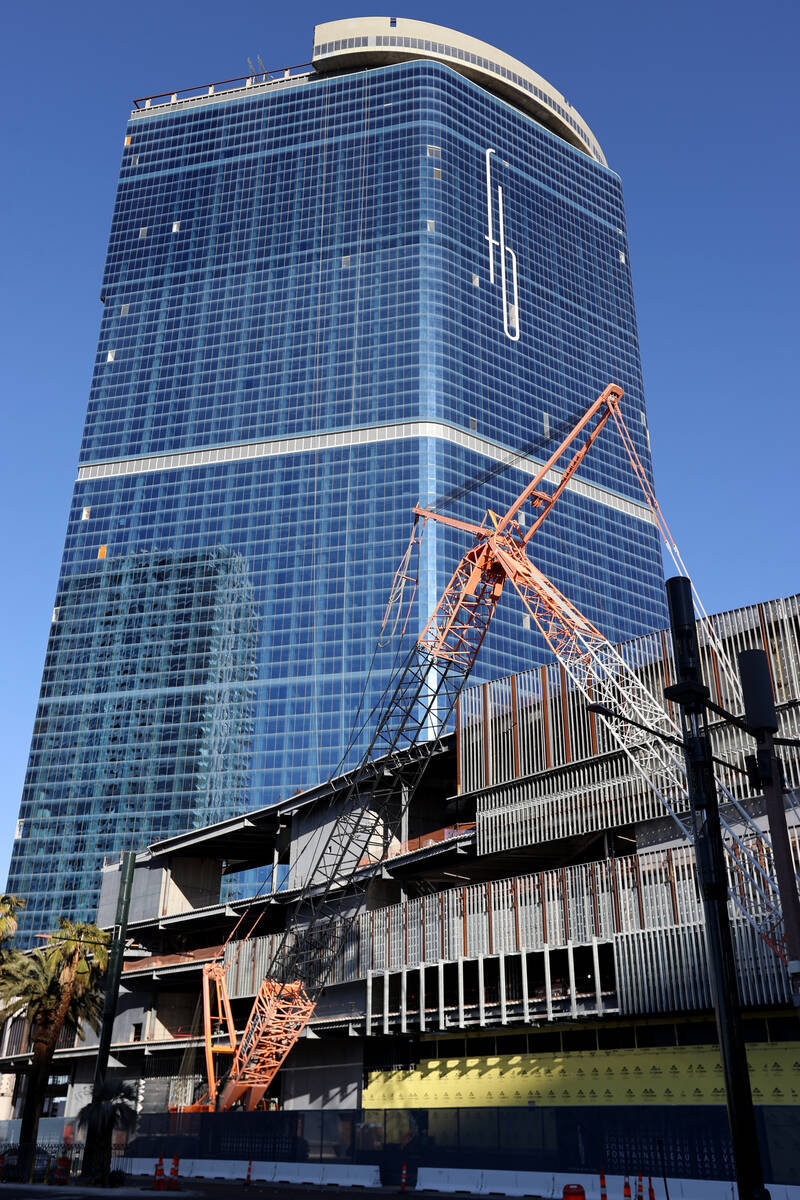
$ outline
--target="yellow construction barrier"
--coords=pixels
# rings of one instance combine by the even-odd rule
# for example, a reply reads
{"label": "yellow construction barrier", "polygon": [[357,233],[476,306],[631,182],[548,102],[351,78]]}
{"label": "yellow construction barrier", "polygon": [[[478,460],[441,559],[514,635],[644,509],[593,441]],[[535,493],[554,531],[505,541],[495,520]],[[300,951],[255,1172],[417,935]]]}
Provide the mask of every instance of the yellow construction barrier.
{"label": "yellow construction barrier", "polygon": [[[620,1050],[485,1057],[423,1060],[415,1071],[371,1072],[362,1103],[365,1108],[528,1106],[532,1103],[543,1106],[626,1105],[641,1106],[725,1104],[725,1094],[718,1048],[689,1046],[636,1050]],[[770,1105],[800,1105],[800,1054],[797,1043],[772,1043],[747,1048],[754,1103]]]}

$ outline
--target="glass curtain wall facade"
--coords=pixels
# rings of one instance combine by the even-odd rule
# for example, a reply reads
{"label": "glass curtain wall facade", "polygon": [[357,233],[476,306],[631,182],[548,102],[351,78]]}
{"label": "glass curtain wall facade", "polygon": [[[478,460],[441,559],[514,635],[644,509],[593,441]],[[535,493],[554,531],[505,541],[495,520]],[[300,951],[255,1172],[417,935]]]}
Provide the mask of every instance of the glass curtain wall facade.
{"label": "glass curtain wall facade", "polygon": [[[541,461],[607,382],[623,385],[625,417],[648,470],[650,462],[620,180],[609,169],[444,63],[421,59],[328,75],[315,75],[134,112],[127,131],[102,289],[104,306],[96,362],[8,888],[28,898],[20,929],[28,936],[54,925],[59,915],[93,916],[104,856],[291,794],[357,757],[365,735],[358,729],[380,695],[399,650],[424,625],[465,546],[457,532],[439,527],[425,532],[408,624],[381,621],[396,567],[410,536],[412,507],[418,499],[473,520],[507,505],[529,478],[530,460]],[[659,542],[621,444],[609,425],[532,546],[537,564],[614,640],[630,638],[665,624]],[[506,596],[481,653],[479,680],[524,669],[547,657],[512,595]],[[500,251],[487,240],[487,217],[498,227],[497,188],[502,188],[507,291],[501,287]]]}

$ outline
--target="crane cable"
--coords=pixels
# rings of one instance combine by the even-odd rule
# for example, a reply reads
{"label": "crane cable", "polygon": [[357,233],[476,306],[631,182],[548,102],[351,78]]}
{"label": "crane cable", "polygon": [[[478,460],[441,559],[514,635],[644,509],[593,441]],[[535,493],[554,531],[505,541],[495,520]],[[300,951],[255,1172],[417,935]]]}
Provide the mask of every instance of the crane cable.
{"label": "crane cable", "polygon": [[[389,687],[395,675],[400,647],[406,633],[418,587],[420,547],[427,520],[419,527],[419,516],[415,515],[410,538],[393,577],[389,596],[352,725],[348,743],[331,777],[339,773],[352,746],[380,704],[382,697],[377,701],[364,721],[358,723],[379,650],[394,642],[397,647],[391,669]],[[688,570],[634,444],[626,423],[616,408],[612,414],[635,474],[674,564],[683,575],[688,576]],[[547,439],[535,439],[510,457],[436,500],[432,510],[467,495],[481,484],[489,481],[548,442],[559,436],[559,430],[554,430]],[[693,597],[707,635],[736,695],[740,696],[740,684],[727,654],[696,589],[692,583]],[[264,914],[263,909],[240,942],[234,961],[238,960],[242,945],[251,937]],[[218,953],[220,958],[246,917],[244,911]],[[412,572],[411,563],[415,548],[417,553],[417,569]],[[411,583],[411,592],[408,603],[404,605],[405,590]],[[266,885],[265,879],[252,899],[257,899]],[[395,634],[402,618],[403,623],[399,639]],[[394,617],[390,630],[386,632],[394,610]]]}
{"label": "crane cable", "polygon": [[[419,517],[415,516],[408,545],[396,570],[390,590],[390,594],[353,718],[348,741],[337,764],[329,778],[333,778],[340,773],[351,750],[360,734],[364,731],[392,688],[398,671],[398,663],[403,646],[403,638],[406,632],[418,586],[419,570],[419,555],[422,537],[426,521],[417,534]],[[387,684],[365,718],[359,722],[379,650],[385,648],[393,639],[395,650],[389,671]],[[393,637],[402,614],[403,597],[407,583],[412,583],[412,592],[407,604],[400,638]],[[382,637],[390,619],[392,608],[396,605],[398,610],[390,637],[383,641]],[[416,568],[412,574],[410,564],[415,547],[417,552]]]}
{"label": "crane cable", "polygon": [[[612,413],[622,441],[647,504],[653,514],[671,559],[680,573],[691,579],[690,575],[634,444],[629,430],[619,410],[615,409]],[[468,495],[479,486],[490,482],[498,476],[567,433],[572,426],[568,421],[549,431],[548,435],[533,439],[516,452],[435,500],[430,507],[434,512]],[[731,659],[713,625],[696,587],[692,581],[691,586],[696,609],[710,645],[714,651],[737,703],[743,705],[740,680]]]}
{"label": "crane cable", "polygon": [[[406,609],[400,639],[400,643],[408,625],[418,584],[418,570],[411,574],[410,565],[415,547],[418,554],[425,522],[417,535],[419,517],[415,516],[411,537],[395,573],[389,597],[357,710],[353,720],[349,742],[332,777],[338,773],[359,732],[366,726],[369,716],[358,729],[357,724],[378,651],[392,641],[403,614],[403,598],[407,584],[412,584],[412,591]],[[239,942],[236,952],[229,965],[238,961],[243,944],[252,937],[264,914],[263,909]],[[247,915],[247,909],[240,916],[213,961],[221,961],[228,945],[232,941]],[[398,609],[390,632],[385,642],[381,640],[394,607]],[[257,900],[264,890],[268,881],[264,879],[251,900]],[[392,666],[391,679],[395,677],[399,647]],[[369,712],[371,717],[378,704]]]}
{"label": "crane cable", "polygon": [[742,704],[741,683],[728,654],[712,623],[686,567],[685,563],[634,445],[631,435],[618,409],[613,409],[612,414],[635,473],[672,560],[679,572],[690,579],[694,603],[709,641],[722,667],[737,703]]}

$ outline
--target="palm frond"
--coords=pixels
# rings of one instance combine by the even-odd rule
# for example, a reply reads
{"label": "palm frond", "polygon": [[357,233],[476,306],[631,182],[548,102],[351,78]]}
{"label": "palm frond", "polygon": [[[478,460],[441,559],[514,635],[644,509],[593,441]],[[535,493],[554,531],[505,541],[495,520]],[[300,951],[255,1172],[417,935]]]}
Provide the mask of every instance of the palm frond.
{"label": "palm frond", "polygon": [[78,1115],[78,1125],[90,1135],[106,1135],[116,1129],[129,1133],[133,1131],[139,1118],[135,1106],[136,1095],[131,1085],[106,1077],[100,1083],[92,1100],[81,1109]]}

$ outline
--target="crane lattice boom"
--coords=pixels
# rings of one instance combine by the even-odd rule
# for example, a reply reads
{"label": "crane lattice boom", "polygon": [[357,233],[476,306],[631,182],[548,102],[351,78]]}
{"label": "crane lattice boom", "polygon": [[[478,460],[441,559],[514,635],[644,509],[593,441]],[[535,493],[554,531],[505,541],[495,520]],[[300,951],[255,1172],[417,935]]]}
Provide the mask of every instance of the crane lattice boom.
{"label": "crane lattice boom", "polygon": [[[479,526],[416,508],[417,517],[433,518],[473,534],[474,547],[462,559],[435,612],[400,671],[359,767],[352,774],[337,816],[325,832],[304,883],[287,914],[286,927],[239,1043],[232,1029],[228,1043],[217,1050],[206,1037],[206,1057],[210,1062],[208,1103],[198,1106],[228,1108],[240,1098],[251,1108],[263,1094],[313,1012],[316,1001],[360,911],[370,881],[400,829],[402,818],[454,713],[456,702],[475,662],[508,576],[498,551],[521,553],[545,520],[609,418],[616,412],[624,392],[610,384],[588,409],[505,514]],[[219,1089],[213,1076],[213,1053],[232,1053],[231,1067]],[[524,534],[515,517],[528,501],[538,515]],[[344,916],[338,896],[346,887],[350,901]],[[572,454],[564,467],[559,465],[569,450]],[[372,865],[362,866],[366,854]]]}
{"label": "crane lattice boom", "polygon": [[[631,440],[619,411],[622,389],[609,384],[502,517],[490,512],[481,526],[416,506],[415,515],[471,534],[474,543],[462,557],[435,610],[399,674],[359,767],[353,772],[338,813],[325,831],[304,883],[287,914],[287,924],[240,1042],[233,1033],[221,1052],[233,1054],[231,1068],[216,1099],[224,1109],[243,1097],[249,1108],[261,1097],[313,1013],[315,1002],[359,914],[368,885],[400,828],[401,820],[453,714],[457,699],[472,669],[506,583],[510,582],[568,676],[591,702],[603,704],[619,717],[602,717],[610,733],[689,841],[693,841],[684,758],[674,744],[681,730],[609,641],[529,559],[527,548],[610,417],[614,417],[626,448]],[[733,903],[777,952],[782,954],[781,915],[769,839],[720,781],[723,821]],[[524,504],[531,503],[537,516],[524,531],[518,518]],[[345,914],[339,900],[343,888],[350,900]],[[642,464],[631,459],[638,477]]]}

